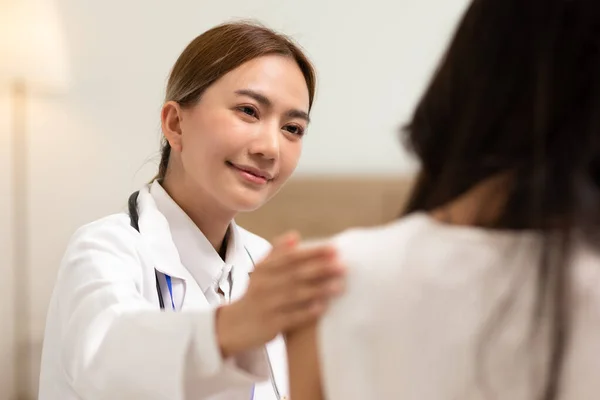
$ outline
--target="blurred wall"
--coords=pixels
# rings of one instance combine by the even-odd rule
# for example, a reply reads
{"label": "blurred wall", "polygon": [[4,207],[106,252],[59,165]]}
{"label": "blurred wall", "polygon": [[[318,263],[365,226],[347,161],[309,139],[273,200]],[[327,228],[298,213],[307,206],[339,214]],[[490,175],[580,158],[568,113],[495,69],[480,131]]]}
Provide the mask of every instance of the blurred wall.
{"label": "blurred wall", "polygon": [[[167,75],[177,56],[190,40],[213,25],[236,18],[255,18],[294,37],[307,51],[315,63],[319,74],[318,94],[298,174],[391,175],[413,171],[414,165],[398,144],[397,129],[408,117],[465,5],[467,0],[375,0],[352,3],[344,0],[307,0],[299,1],[259,0],[251,2],[238,0],[210,1],[108,0],[100,2],[73,0],[58,0],[67,34],[72,76],[69,92],[59,98],[31,99],[29,127],[31,146],[30,183],[30,265],[21,267],[30,269],[31,316],[29,337],[19,338],[33,349],[29,394],[33,399],[37,390],[38,362],[46,309],[61,256],[69,237],[79,225],[106,214],[121,210],[129,193],[154,174],[159,140],[159,113]],[[16,344],[11,335],[12,319],[10,216],[9,160],[7,119],[1,118],[2,139],[0,153],[0,241],[2,258],[0,286],[0,318],[3,332],[0,341],[0,399],[11,383],[10,354]],[[0,115],[8,109],[2,96]]]}

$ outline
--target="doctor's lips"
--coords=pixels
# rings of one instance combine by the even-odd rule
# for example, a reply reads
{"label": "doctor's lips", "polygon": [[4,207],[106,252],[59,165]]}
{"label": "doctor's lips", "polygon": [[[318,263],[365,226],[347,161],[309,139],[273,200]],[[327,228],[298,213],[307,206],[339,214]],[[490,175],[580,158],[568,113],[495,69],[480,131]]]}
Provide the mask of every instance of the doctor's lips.
{"label": "doctor's lips", "polygon": [[227,161],[226,164],[235,169],[243,175],[246,179],[255,183],[262,184],[266,183],[273,180],[273,176],[270,172],[254,167],[245,165],[237,164]]}

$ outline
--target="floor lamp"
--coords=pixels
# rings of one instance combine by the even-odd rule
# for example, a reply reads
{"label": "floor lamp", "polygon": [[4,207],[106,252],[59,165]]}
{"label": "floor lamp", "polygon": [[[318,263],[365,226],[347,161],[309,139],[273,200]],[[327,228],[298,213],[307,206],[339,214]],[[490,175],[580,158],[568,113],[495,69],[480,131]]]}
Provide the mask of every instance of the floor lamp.
{"label": "floor lamp", "polygon": [[[28,192],[29,184],[29,133],[27,124],[30,118],[27,107],[32,96],[37,96],[59,92],[65,90],[67,81],[66,58],[64,39],[56,7],[52,0],[0,0],[0,90],[8,92],[10,97],[12,180],[11,197],[12,207],[12,226],[13,260],[14,344],[19,343],[29,337],[31,309],[29,287],[31,280],[29,276],[30,240],[29,230],[31,225],[29,205],[31,200]],[[30,347],[27,343],[14,352],[14,389],[18,400],[26,397],[31,383],[31,358]]]}

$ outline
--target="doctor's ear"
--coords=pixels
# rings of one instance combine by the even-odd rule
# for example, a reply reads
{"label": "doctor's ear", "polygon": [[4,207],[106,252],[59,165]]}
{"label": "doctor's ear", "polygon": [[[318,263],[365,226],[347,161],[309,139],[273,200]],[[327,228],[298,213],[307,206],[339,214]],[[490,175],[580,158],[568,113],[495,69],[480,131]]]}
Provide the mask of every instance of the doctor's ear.
{"label": "doctor's ear", "polygon": [[174,101],[168,101],[163,106],[161,113],[161,123],[162,131],[171,148],[175,151],[180,152],[182,147],[182,130],[181,126],[182,110],[180,105]]}

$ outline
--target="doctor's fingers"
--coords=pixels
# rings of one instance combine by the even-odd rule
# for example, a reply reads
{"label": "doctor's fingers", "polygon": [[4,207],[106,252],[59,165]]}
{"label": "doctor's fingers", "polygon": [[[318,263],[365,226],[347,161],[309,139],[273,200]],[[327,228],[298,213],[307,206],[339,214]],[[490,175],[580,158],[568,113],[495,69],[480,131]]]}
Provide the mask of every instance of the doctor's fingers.
{"label": "doctor's fingers", "polygon": [[272,248],[271,253],[277,253],[286,249],[294,247],[298,244],[301,238],[299,233],[295,231],[291,231],[286,233],[275,238],[272,242]]}
{"label": "doctor's fingers", "polygon": [[346,267],[336,258],[323,258],[319,259],[312,259],[308,261],[298,262],[289,270],[288,279],[292,280],[292,284],[295,282],[316,281],[345,275]]}
{"label": "doctor's fingers", "polygon": [[276,297],[273,299],[276,306],[276,311],[286,311],[291,308],[294,309],[305,306],[310,303],[316,302],[325,301],[342,293],[345,287],[345,280],[341,277],[331,277],[333,278],[301,282],[293,285],[282,286]]}
{"label": "doctor's fingers", "polygon": [[[282,268],[278,273],[274,273],[275,269],[265,269],[260,272],[253,273],[251,280],[257,290],[270,294],[269,297],[273,297],[272,304],[277,307],[286,306],[291,302],[296,302],[294,293],[299,292],[305,293],[310,290],[317,291],[329,282],[339,280],[345,276],[345,269],[336,258],[327,258],[313,259],[293,264],[289,264],[289,268]],[[302,301],[309,299],[305,296],[299,295]]]}
{"label": "doctor's fingers", "polygon": [[292,307],[282,312],[278,313],[277,318],[277,324],[282,332],[285,333],[289,331],[297,329],[308,323],[312,322],[319,318],[326,310],[328,305],[328,301],[312,301],[314,302],[309,302]]}
{"label": "doctor's fingers", "polygon": [[336,249],[329,245],[322,245],[308,248],[301,248],[297,247],[279,250],[279,252],[272,253],[256,266],[255,272],[261,269],[268,269],[274,272],[281,272],[286,273],[289,269],[294,268],[299,264],[317,260],[332,260],[336,258]]}

